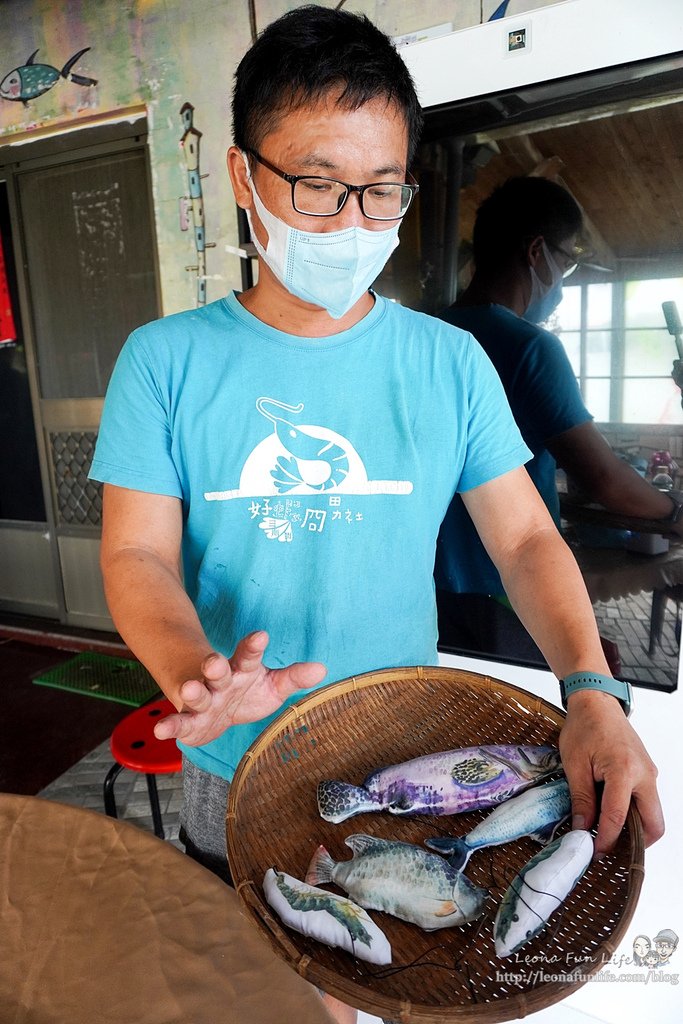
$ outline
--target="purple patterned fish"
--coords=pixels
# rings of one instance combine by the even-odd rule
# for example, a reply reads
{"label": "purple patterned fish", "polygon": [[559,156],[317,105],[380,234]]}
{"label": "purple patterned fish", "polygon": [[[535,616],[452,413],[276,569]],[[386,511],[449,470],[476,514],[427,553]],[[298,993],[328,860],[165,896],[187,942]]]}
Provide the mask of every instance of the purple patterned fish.
{"label": "purple patterned fish", "polygon": [[318,784],[317,798],[320,816],[327,821],[338,823],[356,814],[384,809],[394,814],[422,814],[439,815],[454,814],[496,805],[561,768],[559,751],[555,747],[503,744],[463,748],[427,755],[376,771],[367,777],[361,787],[338,781],[324,781]]}

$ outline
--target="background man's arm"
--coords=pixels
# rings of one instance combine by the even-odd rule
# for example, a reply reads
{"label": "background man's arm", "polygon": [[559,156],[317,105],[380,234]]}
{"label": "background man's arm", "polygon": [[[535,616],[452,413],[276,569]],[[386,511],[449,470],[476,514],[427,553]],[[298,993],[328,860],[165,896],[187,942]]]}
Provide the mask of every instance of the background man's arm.
{"label": "background man's arm", "polygon": [[[585,422],[547,440],[546,445],[558,464],[578,486],[587,500],[598,503],[608,510],[625,515],[653,519],[666,519],[671,515],[673,506],[669,498],[646,481],[624,460],[618,457],[592,422]],[[672,529],[683,534],[683,522]]]}

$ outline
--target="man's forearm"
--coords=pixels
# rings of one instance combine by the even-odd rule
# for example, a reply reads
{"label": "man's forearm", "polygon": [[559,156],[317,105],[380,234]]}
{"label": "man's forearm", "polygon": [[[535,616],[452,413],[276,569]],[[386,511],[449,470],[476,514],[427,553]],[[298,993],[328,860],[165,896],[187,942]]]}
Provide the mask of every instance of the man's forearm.
{"label": "man's forearm", "polygon": [[601,645],[593,611],[580,571],[574,557],[552,523],[546,528],[531,534],[522,547],[517,549],[505,565],[499,567],[505,590],[517,614],[541,650],[554,674],[560,678],[577,671],[586,670],[610,674]]}
{"label": "man's forearm", "polygon": [[213,650],[205,635],[194,608],[181,583],[179,574],[170,568],[154,554],[143,549],[129,548],[111,555],[102,566],[106,597],[113,620],[120,634],[131,650],[145,666],[171,701],[180,709],[182,702],[178,695],[181,684],[188,679],[197,678],[202,660]]}

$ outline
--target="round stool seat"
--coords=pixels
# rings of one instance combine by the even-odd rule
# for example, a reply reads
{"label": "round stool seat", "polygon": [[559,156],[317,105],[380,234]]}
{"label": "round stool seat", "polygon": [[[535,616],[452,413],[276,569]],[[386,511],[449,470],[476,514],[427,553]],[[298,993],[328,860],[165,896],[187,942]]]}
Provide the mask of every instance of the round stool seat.
{"label": "round stool seat", "polygon": [[110,739],[110,747],[112,755],[119,764],[129,769],[147,774],[160,774],[173,773],[181,770],[181,754],[174,740],[158,740],[154,734],[154,726],[159,720],[176,711],[174,705],[165,697],[137,709],[125,717],[115,728]]}

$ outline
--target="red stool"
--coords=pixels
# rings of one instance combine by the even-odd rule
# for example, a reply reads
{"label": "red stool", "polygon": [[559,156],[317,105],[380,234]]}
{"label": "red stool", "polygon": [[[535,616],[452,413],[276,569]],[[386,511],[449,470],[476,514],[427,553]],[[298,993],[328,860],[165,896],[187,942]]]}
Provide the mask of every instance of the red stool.
{"label": "red stool", "polygon": [[154,725],[160,719],[176,711],[174,706],[167,698],[162,698],[139,708],[129,714],[115,727],[110,739],[111,752],[116,762],[110,769],[104,781],[104,807],[107,815],[116,818],[117,812],[113,789],[115,780],[124,767],[146,775],[155,833],[160,838],[165,838],[161,816],[155,774],[171,774],[181,770],[181,754],[174,740],[158,740],[154,734]]}

